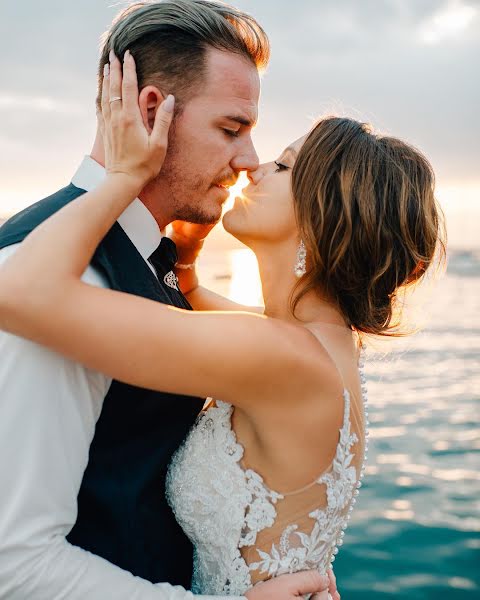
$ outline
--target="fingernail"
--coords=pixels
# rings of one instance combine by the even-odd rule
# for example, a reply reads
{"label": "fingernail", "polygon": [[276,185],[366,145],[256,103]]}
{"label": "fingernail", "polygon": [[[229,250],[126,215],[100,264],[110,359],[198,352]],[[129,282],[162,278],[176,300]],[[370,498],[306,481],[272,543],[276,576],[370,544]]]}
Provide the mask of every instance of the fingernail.
{"label": "fingernail", "polygon": [[127,50],[124,55],[124,63],[130,56],[130,52],[131,51]]}
{"label": "fingernail", "polygon": [[109,63],[107,63],[104,65],[104,69],[103,71],[104,77],[109,77],[110,67]]}
{"label": "fingernail", "polygon": [[165,112],[172,113],[173,113],[175,104],[175,99],[173,95],[169,94],[165,100],[163,104],[163,108]]}
{"label": "fingernail", "polygon": [[109,55],[110,64],[115,58],[115,54],[113,49],[111,49]]}

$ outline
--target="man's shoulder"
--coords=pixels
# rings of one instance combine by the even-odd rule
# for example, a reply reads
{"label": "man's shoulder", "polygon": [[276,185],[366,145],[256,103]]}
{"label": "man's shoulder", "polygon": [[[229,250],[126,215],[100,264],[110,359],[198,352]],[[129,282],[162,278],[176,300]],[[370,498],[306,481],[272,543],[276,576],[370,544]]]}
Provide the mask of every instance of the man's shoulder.
{"label": "man's shoulder", "polygon": [[85,190],[78,188],[72,184],[69,185],[59,190],[47,197],[29,206],[13,216],[0,226],[0,248],[20,242],[28,233],[34,229],[41,223],[75,198],[85,193]]}
{"label": "man's shoulder", "polygon": [[[45,220],[75,198],[85,193],[85,191],[71,184],[51,195],[35,203],[18,213],[2,224],[0,222],[0,264],[15,252],[18,246],[26,236]],[[109,284],[103,273],[91,266],[86,271],[82,279],[87,283],[99,287],[108,288]]]}

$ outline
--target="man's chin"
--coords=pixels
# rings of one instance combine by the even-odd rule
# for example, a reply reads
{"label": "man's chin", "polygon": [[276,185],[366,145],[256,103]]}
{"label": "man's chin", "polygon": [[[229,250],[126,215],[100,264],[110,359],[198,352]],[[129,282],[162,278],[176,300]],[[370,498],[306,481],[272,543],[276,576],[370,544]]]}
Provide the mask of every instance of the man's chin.
{"label": "man's chin", "polygon": [[218,223],[221,219],[222,213],[221,207],[217,207],[209,211],[206,210],[202,211],[197,210],[193,211],[187,209],[180,212],[175,216],[175,220],[180,220],[199,225],[214,225]]}
{"label": "man's chin", "polygon": [[207,225],[215,225],[221,220],[222,216],[222,206],[215,206],[198,215],[199,218],[197,222],[198,224]]}
{"label": "man's chin", "polygon": [[222,211],[226,198],[228,198],[228,192],[216,186],[212,186],[203,196],[198,195],[196,198],[192,198],[192,204],[184,204],[176,210],[175,219],[184,221],[200,225],[214,225],[220,221],[222,217]]}

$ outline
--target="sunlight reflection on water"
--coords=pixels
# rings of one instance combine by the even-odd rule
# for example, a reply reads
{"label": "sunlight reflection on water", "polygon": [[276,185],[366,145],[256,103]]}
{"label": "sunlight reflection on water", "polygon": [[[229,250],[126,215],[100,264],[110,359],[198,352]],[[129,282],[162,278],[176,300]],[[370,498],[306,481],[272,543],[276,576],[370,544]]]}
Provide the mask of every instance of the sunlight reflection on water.
{"label": "sunlight reflection on water", "polygon": [[258,269],[258,264],[254,254],[248,249],[241,249],[230,252],[230,262],[232,275],[230,284],[229,297],[236,302],[252,306],[257,306],[262,304],[262,293]]}
{"label": "sunlight reflection on water", "polygon": [[247,247],[220,252],[216,251],[207,252],[200,257],[198,271],[201,284],[206,287],[236,302],[250,306],[261,306],[263,302],[260,279],[258,269],[258,265],[255,255]]}

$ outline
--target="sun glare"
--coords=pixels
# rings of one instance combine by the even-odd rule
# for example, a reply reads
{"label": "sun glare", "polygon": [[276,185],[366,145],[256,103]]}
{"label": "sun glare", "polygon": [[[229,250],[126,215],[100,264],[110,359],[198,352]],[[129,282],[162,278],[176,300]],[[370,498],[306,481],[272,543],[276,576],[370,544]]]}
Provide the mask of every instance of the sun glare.
{"label": "sun glare", "polygon": [[234,201],[236,197],[241,195],[242,189],[248,185],[249,181],[247,176],[245,172],[241,172],[238,179],[236,184],[229,189],[229,197],[224,205],[224,212],[229,210],[233,207]]}

